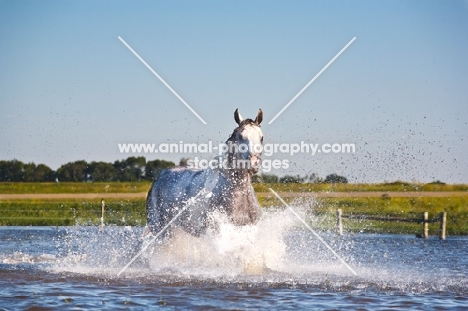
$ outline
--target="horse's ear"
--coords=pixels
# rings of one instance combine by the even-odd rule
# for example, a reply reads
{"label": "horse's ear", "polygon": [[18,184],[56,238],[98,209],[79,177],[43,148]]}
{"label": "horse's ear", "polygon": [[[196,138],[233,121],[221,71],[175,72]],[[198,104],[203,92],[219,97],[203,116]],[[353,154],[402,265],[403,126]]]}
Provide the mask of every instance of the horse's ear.
{"label": "horse's ear", "polygon": [[236,109],[234,114],[234,118],[236,122],[236,123],[240,125],[240,124],[243,120],[243,119],[239,112],[238,113],[238,109]]}
{"label": "horse's ear", "polygon": [[263,114],[262,109],[261,110],[260,108],[257,116],[255,120],[255,124],[260,125],[263,119]]}

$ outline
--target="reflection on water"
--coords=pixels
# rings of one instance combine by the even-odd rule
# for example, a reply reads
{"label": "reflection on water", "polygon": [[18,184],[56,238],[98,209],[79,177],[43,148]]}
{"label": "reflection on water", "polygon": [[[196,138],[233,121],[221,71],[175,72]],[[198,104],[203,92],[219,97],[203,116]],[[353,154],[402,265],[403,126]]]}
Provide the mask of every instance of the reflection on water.
{"label": "reflection on water", "polygon": [[202,307],[223,308],[353,308],[418,308],[437,307],[451,309],[467,306],[468,280],[468,238],[449,237],[445,242],[434,239],[424,240],[405,235],[376,235],[358,234],[339,237],[332,233],[321,233],[325,240],[359,273],[354,277],[310,232],[306,231],[285,211],[266,214],[256,226],[234,227],[219,215],[213,217],[218,226],[199,239],[176,229],[172,239],[155,243],[119,277],[115,276],[142,247],[144,228],[106,227],[102,230],[96,227],[71,227],[65,228],[33,227],[0,227],[0,305],[5,308],[23,308],[34,306],[61,308],[65,306],[87,308],[94,307],[125,308],[130,307],[165,306],[188,308]]}

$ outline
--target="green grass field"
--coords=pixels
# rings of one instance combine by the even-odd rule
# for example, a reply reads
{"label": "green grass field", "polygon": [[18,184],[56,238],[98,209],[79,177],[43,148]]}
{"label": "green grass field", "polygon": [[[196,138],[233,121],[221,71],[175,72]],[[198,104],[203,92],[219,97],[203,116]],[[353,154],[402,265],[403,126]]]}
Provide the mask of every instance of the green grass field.
{"label": "green grass field", "polygon": [[[80,225],[99,225],[101,214],[101,204],[100,200],[35,200],[26,199],[22,200],[0,200],[0,225],[4,226],[8,225],[25,226],[68,226],[77,224]],[[109,199],[105,201],[105,213],[104,220],[106,225],[122,225],[143,226],[146,224],[145,211],[145,199]]]}
{"label": "green grass field", "polygon": [[273,184],[254,184],[255,191],[260,192],[269,192],[268,188],[272,188],[279,192],[327,192],[325,191],[334,192],[409,192],[418,191],[422,192],[439,191],[445,192],[456,191],[468,191],[468,185],[462,184],[458,185],[436,184],[432,183],[428,184],[410,183],[400,182],[394,182],[390,183],[368,184],[326,184],[322,183],[314,184],[305,183],[303,184],[299,183]]}
{"label": "green grass field", "polygon": [[[350,232],[370,232],[415,234],[422,232],[422,224],[390,221],[370,220],[364,217],[374,215],[422,218],[422,213],[428,211],[430,219],[437,218],[442,211],[447,211],[447,235],[468,235],[468,196],[438,197],[376,197],[322,198],[300,197],[301,192],[325,191],[350,192],[377,191],[381,192],[392,191],[445,191],[468,191],[468,185],[416,184],[392,183],[390,184],[344,184],[340,185],[318,184],[254,184],[255,190],[260,193],[268,191],[269,186],[279,192],[290,192],[297,193],[297,197],[288,197],[284,199],[297,208],[305,211],[311,225],[319,230],[334,230],[336,222],[336,210],[340,207],[345,215],[363,215],[360,219],[343,219],[344,230]],[[100,225],[101,203],[99,199],[16,199],[14,200],[0,200],[0,225],[41,225],[45,226],[80,225]],[[137,183],[0,183],[0,194],[73,193],[136,193],[147,192],[150,182],[139,182]],[[141,226],[145,225],[145,199],[106,199],[105,225],[124,225]],[[280,207],[281,203],[275,197],[259,196],[259,201],[263,208]],[[429,230],[431,235],[437,235],[439,223],[430,223]]]}
{"label": "green grass field", "polygon": [[25,183],[20,182],[14,183],[0,183],[0,194],[31,194],[40,193],[47,194],[70,193],[134,193],[147,192],[151,184],[149,181],[143,181],[139,182],[95,182],[91,183],[67,182],[54,183],[56,182],[44,183],[35,182]]}
{"label": "green grass field", "polygon": [[[269,192],[268,188],[271,187],[280,192],[316,192],[320,191],[341,192],[354,192],[377,191],[381,192],[400,191],[404,192],[411,191],[468,191],[468,185],[463,184],[459,185],[433,184],[425,184],[397,182],[392,183],[370,184],[302,184],[298,183],[278,184],[267,184],[255,183],[254,186],[256,192]],[[62,193],[132,193],[147,192],[151,184],[148,180],[139,182],[105,182],[81,183],[77,182],[43,183],[24,183],[20,182],[14,183],[0,183],[0,194],[18,194],[43,193],[47,194]]]}
{"label": "green grass field", "polygon": [[[306,210],[308,215],[315,221],[315,226],[323,230],[334,230],[336,226],[336,212],[339,207],[345,215],[364,216],[360,219],[343,219],[343,226],[345,231],[354,232],[397,233],[411,234],[422,233],[422,223],[414,223],[391,221],[367,220],[366,216],[398,217],[405,218],[422,218],[424,212],[428,211],[430,221],[438,218],[441,212],[447,212],[447,235],[468,235],[468,196],[463,197],[426,197],[408,198],[404,197],[388,198],[379,197],[375,198],[360,197],[350,198],[293,198],[289,197],[283,199],[288,203],[299,208]],[[281,207],[282,203],[274,197],[260,197],[259,202],[263,207]],[[439,222],[429,223],[429,231],[431,235],[438,235]]]}

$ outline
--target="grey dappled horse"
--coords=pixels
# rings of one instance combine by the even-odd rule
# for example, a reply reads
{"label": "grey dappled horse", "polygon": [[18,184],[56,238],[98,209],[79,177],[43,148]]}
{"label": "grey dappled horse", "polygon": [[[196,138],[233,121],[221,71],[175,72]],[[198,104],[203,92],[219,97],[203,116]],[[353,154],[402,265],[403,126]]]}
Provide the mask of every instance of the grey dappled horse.
{"label": "grey dappled horse", "polygon": [[[152,233],[158,233],[165,226],[191,201],[190,205],[177,219],[173,224],[182,228],[191,234],[197,236],[205,232],[209,224],[209,214],[215,211],[224,212],[235,225],[246,225],[255,223],[259,216],[259,205],[251,183],[253,174],[257,172],[260,165],[262,149],[263,135],[260,127],[263,117],[261,108],[255,120],[249,119],[244,120],[236,109],[234,117],[238,125],[226,142],[225,151],[222,155],[215,158],[211,166],[205,169],[201,169],[186,167],[176,167],[164,170],[153,183],[149,191],[146,204],[147,224]],[[208,193],[212,196],[200,196],[202,192]]]}

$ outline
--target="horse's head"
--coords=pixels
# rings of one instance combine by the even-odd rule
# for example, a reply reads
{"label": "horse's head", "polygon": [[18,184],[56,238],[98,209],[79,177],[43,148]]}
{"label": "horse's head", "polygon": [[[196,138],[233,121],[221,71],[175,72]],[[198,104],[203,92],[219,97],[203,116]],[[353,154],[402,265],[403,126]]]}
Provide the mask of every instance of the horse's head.
{"label": "horse's head", "polygon": [[253,174],[257,172],[260,166],[263,147],[263,134],[260,125],[263,119],[263,113],[260,108],[259,111],[255,119],[256,120],[248,119],[243,119],[237,108],[234,114],[234,118],[238,126],[227,141],[228,152],[232,168],[241,169],[247,169],[249,173]]}

